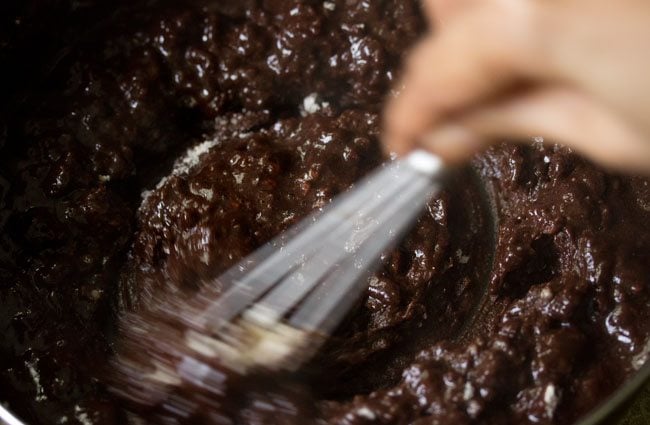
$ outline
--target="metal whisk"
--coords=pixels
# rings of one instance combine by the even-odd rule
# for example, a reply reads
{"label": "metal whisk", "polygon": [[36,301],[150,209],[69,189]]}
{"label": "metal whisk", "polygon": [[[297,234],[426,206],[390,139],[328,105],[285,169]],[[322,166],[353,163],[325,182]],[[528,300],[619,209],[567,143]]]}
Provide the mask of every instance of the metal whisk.
{"label": "metal whisk", "polygon": [[440,159],[423,151],[415,151],[404,158],[386,164],[335,200],[320,213],[310,216],[243,260],[219,279],[223,282],[230,282],[231,286],[198,317],[196,324],[206,332],[187,332],[186,343],[197,350],[217,356],[227,365],[242,373],[259,366],[272,369],[294,370],[307,360],[347,314],[366,284],[363,278],[386,250],[402,236],[419,214],[430,197],[438,191],[445,168]]}
{"label": "metal whisk", "polygon": [[[404,158],[385,164],[319,212],[303,220],[240,262],[189,300],[171,296],[152,303],[151,307],[123,318],[122,346],[113,363],[112,392],[147,410],[159,405],[166,414],[186,417],[198,406],[191,393],[204,402],[211,398],[200,397],[197,392],[206,391],[212,397],[223,397],[228,379],[226,370],[244,376],[255,370],[293,372],[307,361],[341,322],[367,285],[365,278],[383,253],[404,234],[420,213],[429,198],[439,190],[445,169],[441,160],[423,151],[416,151]],[[215,295],[216,287],[226,288],[220,297]]]}

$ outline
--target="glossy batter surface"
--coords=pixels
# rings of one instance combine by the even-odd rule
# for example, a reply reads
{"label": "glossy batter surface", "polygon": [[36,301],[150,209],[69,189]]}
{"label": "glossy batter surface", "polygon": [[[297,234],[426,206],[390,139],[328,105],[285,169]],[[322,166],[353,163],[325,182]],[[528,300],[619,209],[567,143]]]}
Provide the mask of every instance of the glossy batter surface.
{"label": "glossy batter surface", "polygon": [[[0,151],[0,398],[29,423],[123,423],[136,420],[130,408],[152,422],[175,414],[155,408],[145,409],[108,391],[103,381],[113,354],[118,318],[125,309],[144,308],[153,293],[173,290],[188,297],[230,265],[342,191],[381,162],[378,112],[404,53],[424,28],[417,1],[255,1],[214,4],[197,0],[191,3],[165,2],[72,5],[64,1],[37,8],[15,6],[0,31],[0,58],[14,65],[3,70]],[[610,175],[550,142],[532,141],[525,146],[498,146],[477,157],[470,168],[459,172],[442,195],[432,201],[414,229],[395,252],[387,253],[355,310],[299,382],[291,382],[276,392],[256,392],[252,385],[241,385],[227,407],[194,398],[201,395],[180,392],[179,398],[196,402],[188,423],[206,422],[212,413],[237,423],[438,424],[570,423],[606,397],[645,361],[650,320],[650,185],[646,179]]]}

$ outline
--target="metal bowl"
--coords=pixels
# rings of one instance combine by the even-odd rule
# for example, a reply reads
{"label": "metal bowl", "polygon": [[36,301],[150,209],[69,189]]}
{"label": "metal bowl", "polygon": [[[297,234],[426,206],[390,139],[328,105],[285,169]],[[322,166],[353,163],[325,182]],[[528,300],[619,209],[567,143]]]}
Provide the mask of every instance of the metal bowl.
{"label": "metal bowl", "polygon": [[[650,412],[644,406],[650,403],[650,362],[647,361],[630,379],[617,389],[604,401],[574,425],[591,425],[607,423],[617,423],[621,425],[637,425],[650,423]],[[37,0],[9,0],[0,5],[0,42],[9,35],[3,33],[3,24],[15,20],[13,13],[17,10],[29,10],[34,14],[36,21],[43,18],[45,25],[31,25],[32,29],[37,28],[40,36],[51,33],[57,29],[57,21],[50,16],[65,16],[65,13],[76,14],[74,21],[87,20],[107,15],[103,9],[116,7],[113,2],[108,2],[97,10],[83,10],[94,2],[80,2],[73,0],[67,0],[56,2],[41,2]],[[11,425],[24,425],[22,421],[3,405],[0,399],[0,424]],[[64,28],[58,36],[59,43],[66,43],[72,35]],[[57,48],[56,44],[50,43],[49,49],[51,54]],[[52,7],[59,7],[58,14],[50,14]],[[0,63],[7,59],[0,48]],[[6,88],[0,85],[0,97]],[[25,67],[19,68],[16,72],[21,72]],[[4,76],[3,72],[8,71],[0,71],[0,77]],[[129,4],[129,0],[119,2]],[[15,7],[19,2],[21,6]]]}

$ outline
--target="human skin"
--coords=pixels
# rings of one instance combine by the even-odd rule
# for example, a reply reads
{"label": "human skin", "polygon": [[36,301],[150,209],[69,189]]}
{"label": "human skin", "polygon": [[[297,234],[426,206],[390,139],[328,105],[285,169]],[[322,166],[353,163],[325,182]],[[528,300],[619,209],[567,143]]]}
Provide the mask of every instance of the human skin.
{"label": "human skin", "polygon": [[647,50],[650,40],[650,2],[642,0],[564,0],[560,1],[520,0],[425,0],[425,10],[432,29],[407,57],[401,78],[384,111],[384,144],[387,151],[403,154],[417,147],[428,149],[452,163],[462,162],[491,143],[505,139],[519,140],[540,136],[565,144],[604,166],[619,170],[650,173],[650,55]]}

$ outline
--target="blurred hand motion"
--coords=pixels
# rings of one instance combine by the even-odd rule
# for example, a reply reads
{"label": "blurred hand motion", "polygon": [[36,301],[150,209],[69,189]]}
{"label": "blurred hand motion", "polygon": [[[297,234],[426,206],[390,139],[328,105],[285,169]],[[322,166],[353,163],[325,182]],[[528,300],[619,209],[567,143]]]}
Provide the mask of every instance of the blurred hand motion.
{"label": "blurred hand motion", "polygon": [[384,144],[388,151],[403,154],[417,147],[423,147],[441,156],[451,163],[463,161],[491,143],[506,140],[526,140],[533,136],[542,136],[570,147],[604,166],[625,171],[650,172],[650,56],[646,53],[650,38],[650,2],[639,0],[571,0],[553,1],[531,0],[425,0],[426,14],[432,29],[407,58],[401,79],[384,112]]}

